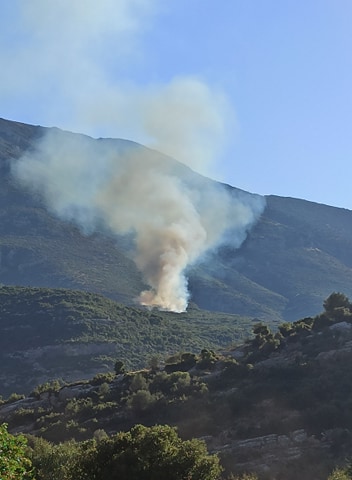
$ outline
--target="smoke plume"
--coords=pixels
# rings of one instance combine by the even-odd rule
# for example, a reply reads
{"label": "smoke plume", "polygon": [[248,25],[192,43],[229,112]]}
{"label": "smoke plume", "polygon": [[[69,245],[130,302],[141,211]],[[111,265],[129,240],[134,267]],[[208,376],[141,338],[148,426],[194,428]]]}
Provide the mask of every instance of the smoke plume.
{"label": "smoke plume", "polygon": [[262,198],[248,194],[233,196],[225,187],[195,173],[187,167],[163,155],[133,143],[108,140],[94,140],[88,137],[66,133],[56,129],[49,129],[47,134],[39,141],[35,150],[24,155],[13,167],[13,174],[23,185],[40,194],[50,210],[62,219],[75,222],[87,233],[103,227],[115,235],[134,234],[134,260],[150,290],[141,292],[139,299],[141,304],[177,312],[185,311],[189,298],[186,275],[187,268],[201,258],[206,251],[217,246],[221,241],[225,232],[230,230],[233,243],[241,244],[246,233],[263,209]]}
{"label": "smoke plume", "polygon": [[[214,159],[220,158],[230,126],[233,135],[233,116],[227,100],[219,90],[195,75],[165,72],[152,72],[145,39],[156,15],[168,6],[159,0],[62,0],[58,2],[32,0],[28,2],[9,2],[13,20],[12,26],[0,22],[0,46],[0,62],[6,75],[0,76],[0,101],[17,117],[11,105],[26,105],[25,111],[34,112],[35,118],[26,117],[19,120],[61,126],[74,131],[83,131],[95,136],[99,135],[133,139],[178,160],[181,164],[154,151],[131,144],[90,138],[49,129],[32,152],[27,152],[14,166],[13,173],[21,184],[39,193],[50,210],[61,218],[78,224],[86,234],[103,227],[115,235],[133,234],[134,242],[134,260],[151,290],[141,293],[139,301],[143,304],[176,311],[185,310],[188,299],[186,274],[188,267],[198,261],[206,251],[217,246],[230,230],[232,242],[239,246],[248,229],[262,211],[263,202],[260,197],[242,194],[230,194],[228,190],[194,173],[189,167],[209,176],[214,174]],[[5,41],[9,35],[15,35],[12,42]]]}

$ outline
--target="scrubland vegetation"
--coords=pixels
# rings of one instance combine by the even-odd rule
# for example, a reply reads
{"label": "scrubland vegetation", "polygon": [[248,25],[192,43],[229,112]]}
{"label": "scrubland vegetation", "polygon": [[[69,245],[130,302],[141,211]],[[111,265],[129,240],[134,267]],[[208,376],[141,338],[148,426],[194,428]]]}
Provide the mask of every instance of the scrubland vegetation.
{"label": "scrubland vegetation", "polygon": [[[145,369],[129,370],[121,359],[115,359],[113,371],[97,374],[90,380],[66,383],[61,380],[54,380],[37,386],[28,397],[12,395],[0,405],[0,419],[7,423],[10,432],[23,432],[22,436],[8,437],[23,450],[23,455],[32,465],[31,471],[26,460],[23,466],[38,479],[89,479],[114,478],[105,472],[116,472],[116,478],[163,478],[166,472],[186,472],[174,477],[167,473],[167,478],[194,479],[241,478],[233,475],[247,475],[246,479],[274,479],[294,480],[305,465],[310,477],[300,474],[301,479],[311,478],[335,480],[352,478],[352,469],[348,461],[352,446],[352,371],[349,364],[352,359],[352,305],[345,295],[336,292],[325,299],[323,312],[319,315],[280,325],[275,333],[268,326],[258,323],[253,326],[253,336],[241,345],[221,351],[205,348],[197,352],[180,352],[165,358],[155,355],[145,359]],[[226,450],[219,443],[226,431],[227,443],[235,445],[257,438],[289,438],[292,431],[303,432],[308,439],[304,447],[307,451],[297,459],[285,464],[285,459],[279,459],[284,466],[280,474],[257,471],[254,462],[252,471],[246,467],[254,460]],[[138,448],[145,449],[147,457],[139,457]],[[9,435],[3,426],[2,437]],[[154,455],[159,455],[161,460],[156,463]],[[136,454],[142,463],[135,464]],[[101,463],[109,467],[95,467]],[[157,463],[159,471],[152,470]]]}

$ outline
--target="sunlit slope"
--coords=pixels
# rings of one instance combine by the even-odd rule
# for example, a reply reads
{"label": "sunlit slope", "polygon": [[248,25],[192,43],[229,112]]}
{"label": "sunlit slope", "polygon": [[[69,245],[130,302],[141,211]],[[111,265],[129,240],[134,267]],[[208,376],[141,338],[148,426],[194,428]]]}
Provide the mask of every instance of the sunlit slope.
{"label": "sunlit slope", "polygon": [[62,378],[69,380],[88,378],[96,373],[113,370],[116,360],[120,360],[131,368],[144,367],[152,356],[164,357],[176,352],[185,351],[199,352],[202,348],[217,348],[242,341],[250,332],[252,323],[251,319],[229,314],[210,312],[191,307],[187,313],[178,314],[167,312],[159,312],[136,307],[129,307],[97,294],[72,290],[0,286],[0,344],[1,350],[0,395],[7,395],[13,392],[28,392],[36,385],[53,379]]}

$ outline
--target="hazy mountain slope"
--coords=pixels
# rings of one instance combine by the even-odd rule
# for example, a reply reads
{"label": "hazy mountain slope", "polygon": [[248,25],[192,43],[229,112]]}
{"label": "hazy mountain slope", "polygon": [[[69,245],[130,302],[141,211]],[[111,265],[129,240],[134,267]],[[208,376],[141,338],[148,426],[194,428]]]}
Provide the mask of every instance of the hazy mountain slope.
{"label": "hazy mountain slope", "polygon": [[285,318],[291,319],[318,312],[323,298],[333,291],[342,291],[349,295],[352,291],[352,211],[340,209],[296,199],[269,196],[267,200],[267,206],[261,220],[254,228],[239,252],[235,252],[231,259],[236,265],[236,269],[256,282],[281,295],[287,299],[286,308],[282,313]]}
{"label": "hazy mountain slope", "polygon": [[236,307],[238,312],[248,311],[252,315],[257,307],[256,302],[261,305],[262,312],[260,317],[269,320],[279,317],[289,320],[294,320],[305,314],[313,315],[318,312],[323,299],[333,291],[342,291],[351,296],[352,290],[352,211],[297,199],[272,196],[267,196],[266,207],[259,221],[254,226],[240,248],[236,250],[228,246],[221,248],[215,257],[209,257],[203,265],[196,279],[191,274],[191,284],[195,302],[209,309],[232,311]]}
{"label": "hazy mountain slope", "polygon": [[[268,196],[265,210],[240,248],[236,249],[229,245],[220,249],[214,255],[207,255],[203,262],[189,269],[189,285],[193,301],[202,308],[218,311],[239,313],[275,322],[299,318],[303,314],[315,314],[326,296],[333,291],[341,291],[352,295],[352,211],[345,210],[296,199]],[[0,283],[9,284],[78,288],[102,293],[120,301],[131,304],[144,287],[141,277],[129,255],[129,245],[126,239],[108,237],[107,232],[93,235],[83,235],[74,225],[60,221],[44,208],[39,198],[24,191],[14,184],[9,174],[9,163],[20,156],[25,150],[33,148],[34,142],[46,129],[0,119]],[[132,142],[121,140],[91,140],[92,144],[97,142],[103,149],[106,144],[113,145],[116,151],[143,147]],[[194,187],[201,185],[200,176],[168,157],[164,157],[166,162],[172,162]],[[228,187],[233,195],[248,194],[232,187]],[[148,151],[150,161],[160,153]]]}

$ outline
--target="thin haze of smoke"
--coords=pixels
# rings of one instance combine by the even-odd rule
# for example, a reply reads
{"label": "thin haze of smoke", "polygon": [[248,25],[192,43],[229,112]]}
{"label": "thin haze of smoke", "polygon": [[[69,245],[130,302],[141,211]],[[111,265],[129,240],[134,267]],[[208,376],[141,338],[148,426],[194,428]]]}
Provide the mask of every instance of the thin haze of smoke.
{"label": "thin haze of smoke", "polygon": [[163,152],[173,157],[201,173],[210,176],[213,166],[213,161],[221,152],[227,136],[228,125],[232,117],[229,106],[224,95],[208,86],[197,77],[176,77],[169,83],[165,85],[154,85],[144,89],[128,88],[123,93],[119,90],[110,92],[109,96],[110,102],[104,102],[98,105],[89,101],[81,109],[82,114],[93,123],[101,124],[107,121],[124,129],[136,130],[137,138],[142,138],[144,144]]}
{"label": "thin haze of smoke", "polygon": [[[83,131],[94,136],[100,135],[132,139],[162,151],[205,174],[212,175],[212,161],[222,150],[229,126],[233,127],[234,117],[224,95],[194,75],[178,75],[167,82],[141,83],[131,80],[131,69],[149,60],[145,58],[142,40],[152,26],[154,17],[165,7],[160,0],[63,0],[59,2],[48,2],[44,0],[34,0],[22,2],[14,0],[12,30],[17,32],[16,41],[6,42],[6,35],[11,35],[3,24],[4,41],[0,43],[0,63],[5,74],[0,77],[0,99],[7,105],[21,103],[36,112],[35,122],[60,126],[75,131]],[[27,118],[15,118],[23,122]]]}
{"label": "thin haze of smoke", "polygon": [[[109,95],[115,91],[124,92],[124,78],[128,78],[130,67],[141,61],[142,53],[141,39],[151,26],[153,18],[158,12],[160,0],[62,0],[55,2],[44,0],[14,0],[6,6],[8,14],[0,18],[0,64],[4,73],[0,78],[0,100],[15,116],[16,110],[10,105],[23,105],[19,108],[22,114],[29,110],[34,111],[42,124],[63,125],[68,129],[89,131],[93,134],[99,129],[99,125],[85,123],[80,111],[88,100],[98,106],[102,101],[109,105]],[[104,126],[107,134],[116,133],[116,125],[110,124]],[[16,118],[23,121],[28,118]]]}
{"label": "thin haze of smoke", "polygon": [[262,211],[263,202],[260,197],[245,195],[241,199],[232,198],[225,188],[197,175],[187,168],[152,151],[136,147],[120,152],[109,143],[91,140],[87,137],[63,133],[55,129],[48,132],[38,144],[35,152],[25,154],[14,166],[13,173],[22,184],[40,193],[44,198],[50,210],[63,219],[77,222],[85,231],[91,231],[103,223],[115,235],[133,233],[135,238],[134,260],[151,289],[140,294],[140,303],[178,312],[186,310],[188,299],[186,273],[187,267],[193,264],[209,249],[219,244],[225,231],[231,228],[234,243],[240,244],[249,228]]}

